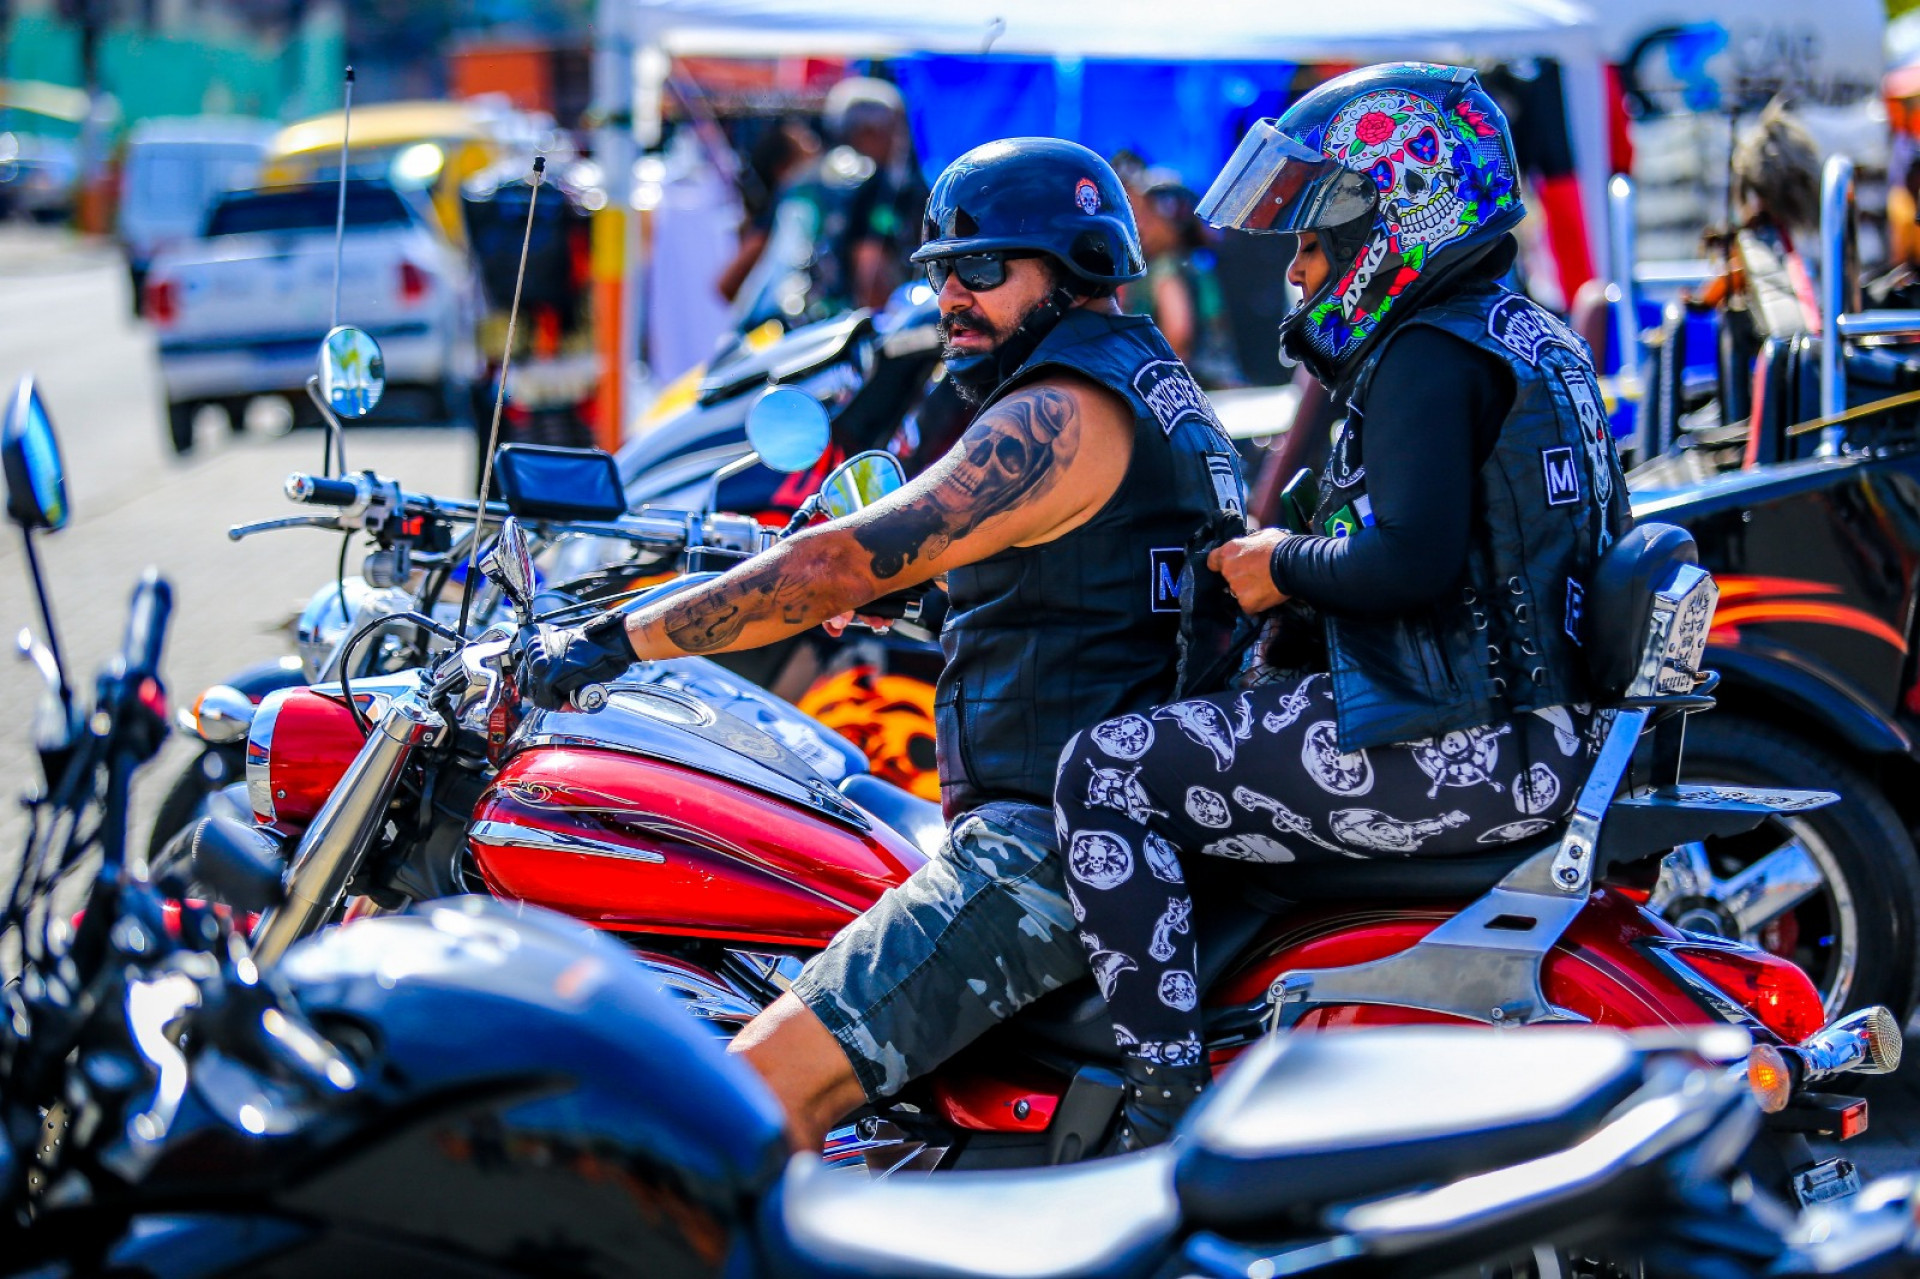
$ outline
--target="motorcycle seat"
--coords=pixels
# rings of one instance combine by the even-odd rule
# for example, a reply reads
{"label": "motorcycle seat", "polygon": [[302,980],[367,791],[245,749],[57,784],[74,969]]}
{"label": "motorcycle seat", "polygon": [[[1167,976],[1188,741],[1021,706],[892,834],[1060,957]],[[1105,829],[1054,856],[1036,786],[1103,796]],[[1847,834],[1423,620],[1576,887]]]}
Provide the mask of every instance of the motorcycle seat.
{"label": "motorcycle seat", "polygon": [[[1387,902],[1468,902],[1483,895],[1529,858],[1555,845],[1566,831],[1563,823],[1545,832],[1482,855],[1333,861],[1264,865],[1191,856],[1183,860],[1195,904],[1199,960],[1197,979],[1203,993],[1232,971],[1272,917],[1300,904]],[[1613,869],[1665,854],[1677,845],[1745,833],[1779,809],[1818,806],[1817,793],[1779,793],[1770,807],[1765,796],[1743,795],[1728,788],[1683,786],[1615,799],[1603,824],[1595,876],[1603,880]],[[1009,1032],[1042,1049],[1063,1053],[1075,1061],[1116,1062],[1119,1058],[1108,1007],[1091,978],[1069,985],[1038,1000],[1006,1023]]]}
{"label": "motorcycle seat", "polygon": [[1423,1027],[1268,1037],[1251,1049],[1194,1112],[1176,1141],[1175,1187],[1188,1227],[1255,1232],[1289,1220],[1301,1223],[1328,1205],[1450,1181],[1548,1155],[1586,1138],[1642,1082],[1641,1056],[1618,1032],[1588,1027],[1553,1028],[1512,1034],[1465,1028]]}
{"label": "motorcycle seat", "polygon": [[933,1177],[894,1177],[876,1181],[827,1168],[811,1155],[796,1156],[762,1210],[761,1236],[769,1273],[823,1279],[841,1276],[860,1279],[1122,1279],[1151,1272],[1165,1257],[1181,1220],[1173,1188],[1173,1150],[1165,1147],[1133,1155],[1061,1167],[1011,1171],[941,1173]]}
{"label": "motorcycle seat", "polygon": [[935,856],[945,842],[946,826],[940,805],[923,799],[868,773],[854,773],[843,779],[838,787],[841,793],[875,819],[891,828],[929,857]]}

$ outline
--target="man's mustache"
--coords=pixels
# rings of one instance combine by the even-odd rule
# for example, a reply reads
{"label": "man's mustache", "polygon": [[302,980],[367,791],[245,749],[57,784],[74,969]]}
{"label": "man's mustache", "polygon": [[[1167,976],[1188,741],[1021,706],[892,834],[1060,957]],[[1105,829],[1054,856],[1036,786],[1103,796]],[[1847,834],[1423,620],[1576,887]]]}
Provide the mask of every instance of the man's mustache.
{"label": "man's mustache", "polygon": [[943,344],[950,344],[955,332],[973,333],[991,338],[997,336],[991,323],[968,309],[943,315],[937,324],[936,331]]}

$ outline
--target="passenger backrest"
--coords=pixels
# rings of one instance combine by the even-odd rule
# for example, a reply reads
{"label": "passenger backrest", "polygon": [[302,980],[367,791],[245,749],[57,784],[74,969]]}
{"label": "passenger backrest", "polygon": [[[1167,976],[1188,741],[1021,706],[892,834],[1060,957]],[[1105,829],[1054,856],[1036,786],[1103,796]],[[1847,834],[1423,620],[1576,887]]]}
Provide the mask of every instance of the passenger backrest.
{"label": "passenger backrest", "polygon": [[1672,587],[1679,567],[1698,564],[1697,550],[1692,534],[1677,526],[1643,522],[1621,538],[1606,552],[1592,574],[1585,597],[1583,639],[1589,671],[1600,706],[1620,701],[1642,667],[1658,594]]}

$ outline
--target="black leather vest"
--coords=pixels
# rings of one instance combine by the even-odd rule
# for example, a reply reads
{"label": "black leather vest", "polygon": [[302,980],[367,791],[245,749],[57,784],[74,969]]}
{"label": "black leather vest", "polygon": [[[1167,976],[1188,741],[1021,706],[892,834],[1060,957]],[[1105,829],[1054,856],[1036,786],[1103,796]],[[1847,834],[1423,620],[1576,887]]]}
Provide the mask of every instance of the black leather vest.
{"label": "black leather vest", "polygon": [[[1487,283],[1471,285],[1413,312],[1397,326],[1432,325],[1497,355],[1514,373],[1516,395],[1490,455],[1476,476],[1469,557],[1462,578],[1430,608],[1387,619],[1325,614],[1340,747],[1349,751],[1418,739],[1503,720],[1528,710],[1591,700],[1580,638],[1586,579],[1601,553],[1632,525],[1626,488],[1587,345],[1552,314],[1512,291]],[[1377,354],[1357,375],[1348,418],[1340,427],[1322,477],[1314,531],[1341,535],[1373,520],[1365,489],[1364,402]]]}
{"label": "black leather vest", "polygon": [[1134,416],[1133,454],[1120,486],[1094,519],[1045,544],[1011,548],[947,574],[951,606],[941,637],[946,663],[936,687],[936,733],[943,806],[950,819],[989,800],[1014,799],[1050,806],[1058,757],[1073,733],[1118,714],[1144,709],[1172,695],[1178,658],[1179,582],[1188,538],[1221,510],[1244,511],[1245,489],[1237,458],[1203,393],[1148,317],[1104,314],[1077,307],[1065,316],[986,404],[1060,369],[1086,377],[1124,398]]}

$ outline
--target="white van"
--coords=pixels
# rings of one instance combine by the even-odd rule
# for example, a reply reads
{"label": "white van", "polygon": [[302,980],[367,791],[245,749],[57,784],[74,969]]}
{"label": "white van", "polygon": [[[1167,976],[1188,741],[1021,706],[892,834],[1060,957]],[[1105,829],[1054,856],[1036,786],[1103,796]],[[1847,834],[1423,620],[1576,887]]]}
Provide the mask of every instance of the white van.
{"label": "white van", "polygon": [[129,137],[122,176],[117,232],[132,276],[135,311],[140,310],[143,281],[154,255],[168,244],[198,236],[208,210],[220,192],[254,185],[269,141],[278,127],[273,122],[240,117],[202,116],[148,119],[135,127]]}

